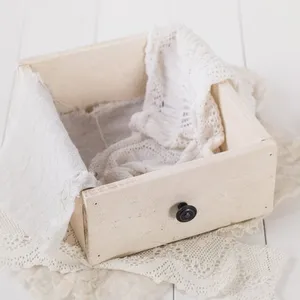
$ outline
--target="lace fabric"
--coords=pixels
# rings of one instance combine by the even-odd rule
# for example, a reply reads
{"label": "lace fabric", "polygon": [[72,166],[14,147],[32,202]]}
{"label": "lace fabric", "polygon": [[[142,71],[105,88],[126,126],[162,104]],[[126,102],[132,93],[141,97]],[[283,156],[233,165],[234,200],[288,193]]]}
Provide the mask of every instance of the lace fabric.
{"label": "lace fabric", "polygon": [[[264,300],[277,299],[275,295],[275,287],[287,258],[278,250],[259,245],[250,245],[239,242],[239,238],[248,234],[253,234],[259,231],[260,220],[256,219],[227,227],[212,232],[143,252],[135,255],[106,262],[93,269],[75,272],[70,269],[68,274],[52,272],[46,267],[35,267],[25,270],[20,270],[14,274],[31,292],[38,299],[77,300],[86,299],[91,300],[110,299],[118,299],[128,291],[128,299],[146,299],[149,292],[149,299],[161,299],[169,287],[164,282],[174,283],[176,288],[192,296],[199,296],[199,299],[254,300]],[[292,143],[282,144],[279,140],[279,162],[277,175],[276,190],[285,192],[281,193],[276,192],[275,202],[279,203],[288,197],[299,197],[300,193],[298,180],[300,171],[300,144],[297,140]],[[66,240],[76,248],[76,239],[71,230]],[[148,277],[158,284],[153,286],[144,276]],[[138,277],[128,273],[135,273],[143,276]],[[293,170],[289,167],[293,164]],[[118,294],[121,289],[122,295]],[[290,178],[291,182],[285,179]]]}
{"label": "lace fabric", "polygon": [[[96,299],[121,299],[119,292],[122,287],[122,300],[126,289],[125,282],[139,281],[140,288],[133,289],[128,282],[129,299],[147,299],[147,295],[142,294],[141,290],[156,292],[161,294],[148,299],[161,299],[168,286],[164,284],[155,287],[147,278],[126,273],[134,273],[148,277],[157,283],[162,282],[174,283],[176,287],[192,295],[234,300],[269,300],[274,298],[275,285],[285,260],[282,254],[276,250],[261,246],[252,246],[240,243],[236,237],[256,230],[259,220],[253,220],[150,250],[128,257],[112,260],[101,264],[93,269],[89,268],[82,251],[70,227],[63,240],[72,206],[58,206],[62,203],[48,199],[53,194],[42,197],[43,202],[48,201],[49,216],[42,210],[40,226],[27,230],[27,219],[15,217],[22,210],[11,210],[1,201],[0,230],[0,263],[15,270],[15,274],[32,292],[37,297],[43,299]],[[32,138],[33,146],[29,148],[23,147],[21,153],[24,160],[22,171],[26,171],[25,163],[33,159],[24,154],[34,155],[38,158],[36,168],[48,161],[49,170],[65,164],[64,155],[57,161],[49,160],[48,156],[53,154],[33,145],[41,142],[36,139],[36,134],[42,132],[44,140],[50,134],[49,142],[53,143],[52,134],[61,138],[59,149],[56,153],[62,154],[62,149],[71,149],[64,154],[70,155],[71,165],[75,170],[66,166],[66,178],[62,172],[60,177],[51,176],[50,186],[46,190],[56,187],[56,180],[61,188],[55,195],[68,195],[65,200],[73,203],[74,195],[84,187],[96,185],[95,178],[88,173],[82,161],[78,159],[77,150],[67,138],[63,127],[58,120],[52,106],[47,101],[50,114],[45,115],[42,107],[40,117],[33,118],[24,129],[14,122],[10,123],[10,130],[15,126],[20,132],[18,138],[23,135]],[[276,187],[276,204],[287,197],[299,195],[300,151],[300,142],[295,140],[293,144],[285,143],[279,138],[278,143],[280,147]],[[256,79],[247,73],[240,75],[237,68],[231,83],[255,111],[254,100],[261,99],[257,89],[258,85]],[[203,55],[198,58],[207,67],[205,73],[209,77],[208,85],[212,83],[212,77],[218,82],[230,77],[232,68],[220,63],[207,48],[203,46],[211,55]],[[37,90],[35,85],[40,81],[29,71],[18,79],[23,80],[23,88],[27,89],[26,105],[30,107],[39,107],[39,103],[49,98],[41,88]],[[167,31],[161,33],[154,31],[160,38],[150,35],[148,47],[154,52],[153,60],[158,59],[160,51],[156,41],[165,36]],[[117,116],[119,104],[95,108],[94,114],[100,113],[104,119],[114,111]],[[157,145],[168,146],[168,150],[174,151],[173,147],[182,137],[189,136],[189,130],[183,136],[170,134],[163,145],[156,141]],[[29,115],[25,118],[23,115],[19,120],[26,122],[33,112],[19,103],[26,98],[20,97],[14,108]],[[48,174],[40,172],[32,181],[25,181],[31,188],[41,183]],[[149,127],[143,118],[137,117],[138,121],[130,128],[142,128],[146,134]],[[48,243],[44,243],[43,236],[51,239],[60,245],[47,248]],[[113,138],[109,142],[101,140],[96,146],[107,147],[117,139]],[[211,97],[204,87],[200,98],[205,102]],[[5,174],[0,171],[1,182],[7,182],[13,174]],[[84,143],[80,147],[87,154],[85,164],[91,160],[92,154],[84,149]],[[194,35],[187,35],[185,41],[200,42]],[[41,117],[50,122],[40,130]],[[83,117],[91,117],[77,112],[72,116],[76,119]],[[156,104],[151,118],[161,113]],[[99,123],[93,123],[90,118],[85,124],[98,127]],[[65,179],[70,178],[69,189],[65,190]],[[1,149],[0,160],[4,161],[6,152]],[[39,211],[32,210],[30,217],[34,218]],[[268,125],[269,132],[277,136],[276,132]],[[102,134],[106,130],[104,124],[100,124]],[[170,44],[175,31],[171,31],[169,42]],[[58,212],[67,210],[68,214],[62,215]],[[64,122],[73,121],[64,116]],[[32,134],[27,136],[28,125]],[[132,106],[140,102],[134,99]],[[111,280],[119,275],[119,281]],[[20,89],[18,93],[23,94],[25,89]],[[183,52],[184,46],[179,52],[180,57]],[[8,131],[7,148],[10,136]],[[21,176],[13,178],[20,181]],[[156,64],[147,64],[154,68]],[[135,108],[131,108],[130,112],[135,112]],[[74,131],[70,138],[75,138]],[[141,136],[133,135],[130,139]],[[7,169],[12,166],[9,162]],[[119,179],[113,176],[112,180]]]}
{"label": "lace fabric", "polygon": [[77,150],[69,138],[65,129],[54,106],[52,98],[49,92],[43,85],[38,76],[29,69],[24,67],[18,71],[15,91],[11,107],[3,146],[0,150],[0,181],[1,185],[0,194],[0,263],[17,268],[38,265],[46,265],[54,269],[64,269],[64,264],[56,262],[57,251],[60,253],[68,266],[68,270],[73,268],[68,255],[59,250],[62,241],[67,231],[68,225],[74,206],[74,200],[81,190],[96,185],[96,178],[88,172]]}
{"label": "lace fabric", "polygon": [[180,26],[175,28],[162,28],[154,30],[149,36],[146,48],[145,62],[147,75],[147,81],[145,97],[142,111],[135,113],[130,120],[129,127],[133,133],[131,137],[110,146],[107,150],[100,153],[91,161],[90,170],[98,174],[98,178],[102,184],[109,183],[156,170],[172,165],[211,155],[216,152],[224,141],[224,132],[218,107],[210,93],[211,86],[218,83],[232,78],[232,73],[211,51],[205,43],[192,32]]}
{"label": "lace fabric", "polygon": [[[147,299],[147,294],[156,288],[157,296],[149,299],[161,299],[169,287],[166,282],[175,284],[176,288],[183,291],[191,296],[198,296],[202,299],[250,300],[254,299],[265,300],[275,299],[275,292],[274,288],[285,260],[282,253],[270,248],[259,246],[251,246],[238,242],[234,237],[225,237],[216,232],[214,234],[202,235],[190,239],[143,252],[126,258],[112,260],[102,264],[95,269],[66,274],[51,272],[46,268],[38,267],[16,273],[20,281],[30,286],[30,291],[39,299],[93,299],[97,300],[104,299],[125,299],[126,292],[130,286],[132,290],[127,294],[128,299]],[[158,285],[154,286],[150,284],[146,278],[150,278]],[[142,275],[139,279],[131,275],[133,273]],[[139,290],[135,285],[135,280],[139,280]],[[121,276],[119,281],[112,280],[112,278]],[[122,292],[120,296],[120,288],[123,288]],[[143,298],[138,297],[143,293]],[[118,270],[127,271],[122,273]]]}
{"label": "lace fabric", "polygon": [[[161,299],[167,288],[165,284],[157,286],[157,295],[154,291],[154,287],[143,276],[149,277],[157,283],[169,282],[175,284],[176,288],[184,291],[191,295],[200,295],[202,300],[211,297],[216,297],[233,300],[255,299],[264,300],[274,299],[274,288],[286,259],[278,250],[260,246],[252,246],[239,242],[238,238],[246,234],[252,234],[257,232],[260,221],[256,219],[217,230],[217,231],[147,251],[128,257],[112,260],[99,265],[96,269],[90,269],[83,264],[79,264],[75,254],[69,249],[76,250],[80,261],[84,256],[70,227],[62,247],[73,261],[73,268],[71,259],[67,265],[62,265],[62,256],[57,254],[56,264],[46,262],[50,269],[68,273],[66,274],[50,272],[48,267],[36,267],[16,273],[18,277],[30,290],[37,298],[46,299],[87,299],[117,299],[121,296],[117,293],[123,283],[116,283],[112,278],[116,277],[120,280],[129,281],[133,285],[138,284],[140,289],[135,288],[130,294],[131,299],[138,299],[139,295],[147,296],[141,292],[149,290],[154,299]],[[299,196],[300,150],[300,143],[296,139],[293,143],[283,142],[279,138],[279,162],[277,175],[276,194],[275,201],[279,204],[285,197]],[[140,278],[117,270],[121,270],[142,275]],[[126,107],[115,104],[115,108],[126,112]],[[123,292],[129,287],[125,285]],[[76,142],[80,137],[74,137]],[[104,109],[101,116],[105,116]],[[229,276],[224,276],[225,272]],[[114,271],[109,272],[105,269]]]}
{"label": "lace fabric", "polygon": [[[269,287],[275,285],[284,260],[281,253],[271,249],[258,246],[251,246],[240,243],[232,237],[225,237],[216,231],[215,233],[206,234],[191,238],[183,242],[179,242],[157,248],[123,259],[116,259],[103,264],[102,266],[109,269],[116,270],[120,269],[140,274],[152,278],[155,282],[160,283],[163,281],[174,283],[177,289],[182,290],[193,296],[202,295],[206,298],[227,296],[230,299],[272,299],[275,295],[275,291]],[[253,297],[257,293],[261,298]]]}

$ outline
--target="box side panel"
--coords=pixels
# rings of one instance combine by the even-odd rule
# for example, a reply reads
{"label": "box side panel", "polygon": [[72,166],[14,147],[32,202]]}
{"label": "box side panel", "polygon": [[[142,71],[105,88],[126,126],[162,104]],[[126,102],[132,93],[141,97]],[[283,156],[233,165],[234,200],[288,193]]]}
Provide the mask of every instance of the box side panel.
{"label": "box side panel", "polygon": [[83,197],[77,197],[75,201],[75,207],[70,223],[80,244],[82,248],[82,249],[86,250],[85,237],[85,226],[84,221],[85,223],[84,216]]}
{"label": "box side panel", "polygon": [[143,35],[130,38],[105,43],[71,52],[59,54],[52,56],[24,62],[24,64],[29,64],[33,70],[39,73],[43,81],[50,91],[59,110],[65,112],[78,108],[86,108],[101,102],[111,101],[128,100],[144,95],[146,80],[144,61],[144,48],[146,44],[146,36]]}
{"label": "box side panel", "polygon": [[237,149],[254,143],[258,143],[263,140],[270,139],[270,136],[265,129],[246,104],[246,100],[239,95],[237,93],[229,83],[223,83],[213,87],[212,92],[215,99],[219,106],[222,117],[226,138],[226,142],[224,146],[224,150],[231,149]]}
{"label": "box side panel", "polygon": [[[93,265],[114,257],[130,254],[192,236],[245,220],[264,215],[273,209],[273,200],[276,165],[276,145],[270,140],[243,151],[228,151],[213,156],[209,159],[195,161],[190,164],[185,164],[140,176],[135,179],[121,181],[119,189],[113,185],[111,189],[105,186],[83,192],[86,205],[89,252],[88,256],[89,262]],[[191,222],[181,223],[176,218],[177,205],[181,202],[185,202],[196,207],[198,214]]]}

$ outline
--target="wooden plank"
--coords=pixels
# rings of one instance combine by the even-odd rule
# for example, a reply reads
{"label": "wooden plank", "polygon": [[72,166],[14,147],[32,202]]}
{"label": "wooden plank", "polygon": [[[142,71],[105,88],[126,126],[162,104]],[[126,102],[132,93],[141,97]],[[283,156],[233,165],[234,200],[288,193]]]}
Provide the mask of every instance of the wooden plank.
{"label": "wooden plank", "polygon": [[[263,1],[257,0],[241,0],[241,8],[247,65],[265,78],[268,88],[266,110],[270,119],[275,120],[280,128],[286,128],[291,135],[299,135],[300,129],[299,113],[300,107],[298,99],[300,92],[300,86],[298,82],[300,75],[300,61],[299,56],[300,46],[298,29],[300,25],[299,14],[299,2],[291,0],[267,0]],[[290,256],[291,260],[284,273],[278,287],[278,294],[282,300],[298,299],[300,268],[300,240],[295,235],[300,229],[299,219],[300,215],[299,199],[297,197],[288,199],[278,207],[272,215],[266,219],[266,239],[269,246],[284,250]]]}
{"label": "wooden plank", "polygon": [[241,0],[241,9],[244,37],[246,58],[248,67],[256,71],[261,77],[265,79],[267,87],[267,110],[269,117],[277,122],[281,127],[285,126],[291,130],[293,134],[297,135],[300,131],[300,121],[299,117],[300,107],[299,100],[300,86],[298,82],[300,75],[300,60],[299,56],[300,48],[300,43],[298,38],[299,32],[299,2],[292,0],[264,0],[266,1],[255,0],[249,1],[245,0]]}
{"label": "wooden plank", "polygon": [[20,44],[22,32],[22,28],[24,16],[24,0],[12,0],[10,1],[0,1],[0,18],[1,22],[0,31],[0,38],[1,42],[0,47],[0,77],[1,81],[0,96],[0,148],[3,142],[10,100],[12,88],[13,86],[14,72],[16,68],[19,55]]}
{"label": "wooden plank", "polygon": [[177,0],[154,0],[150,1],[144,0],[107,0],[100,2],[98,18],[98,41],[106,40],[136,33],[147,31],[154,24],[167,24],[170,22],[182,23],[194,30],[197,33],[211,46],[214,51],[226,61],[239,65],[243,65],[243,58],[241,48],[239,27],[237,15],[237,0],[229,0],[225,1],[219,0],[191,0],[187,1]]}
{"label": "wooden plank", "polygon": [[42,1],[38,0],[28,0],[28,10],[22,44],[21,57],[23,58],[75,48],[93,43],[95,39],[95,22],[96,18],[95,11],[95,0],[63,0],[46,0]]}

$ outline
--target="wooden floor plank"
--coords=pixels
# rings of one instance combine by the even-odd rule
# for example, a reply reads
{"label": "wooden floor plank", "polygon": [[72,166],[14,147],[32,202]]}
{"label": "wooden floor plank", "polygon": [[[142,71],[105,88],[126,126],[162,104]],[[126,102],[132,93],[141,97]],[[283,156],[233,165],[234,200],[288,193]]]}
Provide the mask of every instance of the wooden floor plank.
{"label": "wooden floor plank", "polygon": [[21,56],[23,58],[49,53],[67,50],[87,45],[93,43],[95,39],[96,20],[95,7],[95,0],[46,0],[42,1],[38,0],[28,0],[28,10],[22,43]]}
{"label": "wooden floor plank", "polygon": [[[298,38],[300,22],[299,2],[291,0],[254,0],[250,1],[241,0],[241,10],[247,63],[248,67],[254,70],[265,79],[268,90],[266,96],[268,101],[266,106],[269,118],[276,121],[278,128],[287,128],[292,136],[300,136],[300,121],[299,117],[300,109],[299,97],[300,93],[300,86],[298,82],[300,75],[300,42]],[[282,249],[291,259],[283,275],[278,287],[278,295],[281,300],[295,300],[299,299],[300,257],[300,239],[296,236],[300,229],[300,202],[298,197],[289,199],[276,208],[272,215],[266,219],[266,238],[269,246]]]}
{"label": "wooden floor plank", "polygon": [[213,50],[225,60],[232,64],[243,65],[243,58],[240,39],[239,25],[237,15],[237,0],[212,0],[208,1],[204,0],[191,0],[187,1],[179,0],[154,0],[150,1],[144,0],[102,0],[99,6],[98,27],[98,41],[105,40],[121,37],[146,31],[155,24],[163,25],[172,23],[180,23],[184,24],[192,29],[197,33],[211,46]]}
{"label": "wooden floor plank", "polygon": [[19,55],[20,44],[22,32],[22,27],[25,13],[25,7],[24,0],[12,0],[10,1],[0,1],[0,19],[1,23],[0,30],[0,78],[1,82],[0,95],[0,148],[3,142],[9,106],[11,93],[13,84],[14,72],[17,66]]}
{"label": "wooden floor plank", "polygon": [[300,58],[299,54],[300,48],[300,42],[298,38],[300,22],[299,21],[299,2],[292,0],[252,0],[254,1],[241,0],[241,8],[245,47],[246,58],[248,67],[256,71],[265,81],[267,88],[268,109],[271,115],[277,122],[281,126],[287,126],[292,129],[293,133],[299,135],[300,129],[300,121],[299,117],[300,109],[299,95],[300,91],[300,87],[298,80],[300,73]]}

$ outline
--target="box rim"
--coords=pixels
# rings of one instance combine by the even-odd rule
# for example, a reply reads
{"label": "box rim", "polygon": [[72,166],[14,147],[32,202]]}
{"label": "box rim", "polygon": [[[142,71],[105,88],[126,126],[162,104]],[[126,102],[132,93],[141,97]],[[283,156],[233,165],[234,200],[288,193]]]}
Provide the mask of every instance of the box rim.
{"label": "box rim", "polygon": [[82,196],[84,200],[84,205],[86,205],[90,198],[96,195],[109,193],[113,191],[117,191],[128,187],[132,187],[138,185],[143,182],[148,182],[169,176],[172,174],[181,173],[209,164],[218,164],[220,161],[234,157],[241,156],[247,154],[264,147],[271,147],[274,149],[273,153],[269,153],[270,156],[276,156],[276,165],[277,163],[277,144],[274,139],[270,137],[270,138],[259,140],[247,146],[233,149],[215,154],[209,157],[201,158],[176,165],[171,166],[163,169],[147,173],[134,177],[125,179],[86,190],[82,191]]}
{"label": "box rim", "polygon": [[24,58],[19,61],[19,67],[36,64],[43,62],[50,61],[62,56],[75,55],[75,54],[89,51],[95,49],[108,47],[114,45],[125,42],[129,42],[133,40],[141,39],[145,39],[146,41],[147,36],[147,32],[142,32],[137,34],[124,37],[121,37],[107,40],[89,44],[84,46],[78,47],[71,49],[59,51],[56,51],[48,53],[30,57]]}

